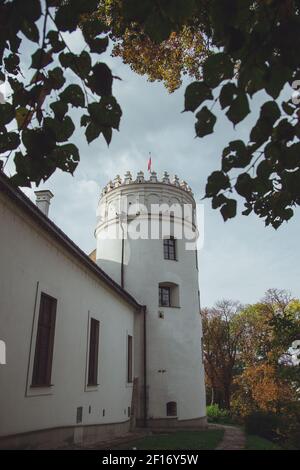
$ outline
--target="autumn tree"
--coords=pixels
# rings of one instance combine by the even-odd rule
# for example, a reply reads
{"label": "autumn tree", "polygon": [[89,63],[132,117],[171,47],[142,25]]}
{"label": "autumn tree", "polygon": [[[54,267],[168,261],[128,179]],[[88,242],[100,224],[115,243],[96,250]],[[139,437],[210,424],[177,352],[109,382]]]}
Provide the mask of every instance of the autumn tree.
{"label": "autumn tree", "polygon": [[[164,79],[162,72],[168,77],[173,65],[169,63],[175,59],[174,70],[185,70],[185,60],[191,50],[181,33],[190,27],[201,46],[201,41],[209,45],[211,54],[197,55],[192,46],[192,58],[197,68],[201,61],[200,73],[188,67],[192,74],[202,77],[188,86],[185,93],[185,111],[196,112],[195,132],[197,137],[202,138],[214,132],[217,117],[212,110],[217,102],[227,118],[235,127],[251,114],[250,101],[257,92],[265,91],[264,100],[257,120],[245,142],[238,138],[228,143],[220,156],[221,166],[209,176],[204,196],[211,199],[213,209],[219,209],[225,221],[236,216],[237,210],[237,195],[244,200],[243,216],[253,212],[264,220],[266,225],[272,225],[275,229],[293,216],[295,208],[300,204],[300,150],[299,98],[291,95],[300,83],[300,61],[298,52],[300,44],[300,0],[213,0],[205,2],[198,0],[176,1],[129,0],[125,2],[112,1],[102,2],[112,12],[111,17],[123,24],[130,25],[129,30],[121,28],[116,35],[121,42],[114,50],[139,73],[147,73],[150,79]],[[178,60],[168,51],[172,49],[172,40],[177,37]],[[290,99],[279,103],[280,94],[288,86]],[[156,50],[158,59],[156,71],[152,60]],[[171,88],[167,77],[165,86]],[[178,72],[173,74],[177,83]]]}
{"label": "autumn tree", "polygon": [[227,300],[223,300],[215,304],[213,308],[202,310],[203,333],[204,343],[204,362],[207,384],[211,392],[211,403],[217,403],[222,407],[230,409],[233,379],[238,360],[239,351],[244,332],[244,326],[241,321],[236,321],[238,317],[238,313],[241,309],[241,305],[237,302]]}
{"label": "autumn tree", "polygon": [[291,348],[293,341],[300,335],[300,301],[293,298],[287,291],[276,289],[269,289],[260,303],[248,306],[240,312],[239,316],[245,327],[239,353],[241,372],[235,376],[234,383],[236,387],[233,399],[233,407],[240,415],[245,415],[255,410],[261,410],[279,413],[290,408],[291,404],[296,402],[299,396],[300,374],[299,366],[291,361]]}
{"label": "autumn tree", "polygon": [[[299,96],[291,96],[300,83],[300,60],[298,52],[300,44],[300,0],[167,0],[42,0],[0,0],[0,80],[8,80],[12,90],[12,97],[0,108],[0,152],[6,162],[13,153],[16,167],[15,184],[22,186],[47,179],[57,168],[73,173],[79,161],[78,149],[69,141],[74,131],[74,124],[69,112],[70,105],[82,110],[82,122],[88,142],[102,135],[110,143],[113,129],[118,129],[122,111],[112,95],[113,76],[110,69],[96,57],[107,49],[109,38],[114,41],[113,54],[119,55],[139,73],[147,73],[150,80],[162,79],[171,90],[180,84],[182,74],[187,73],[198,78],[185,91],[184,111],[195,112],[195,133],[199,139],[213,133],[217,119],[215,112],[218,107],[235,127],[251,114],[251,100],[259,91],[263,102],[257,119],[246,140],[236,139],[228,143],[220,156],[220,166],[208,177],[204,197],[211,198],[213,209],[219,209],[225,221],[236,216],[238,195],[244,203],[244,216],[254,213],[275,228],[291,218],[300,202],[300,150]],[[79,27],[87,44],[80,54],[73,54],[61,33],[75,31]],[[31,76],[20,68],[20,51],[27,40],[38,46],[33,49],[31,69],[36,73]],[[64,72],[67,68],[74,73],[74,83],[65,83]],[[288,98],[282,101],[284,89]]]}
{"label": "autumn tree", "polygon": [[[187,75],[195,79],[201,79],[201,67],[209,52],[209,37],[208,33],[209,23],[207,15],[207,0],[198,1],[197,16],[189,16],[191,5],[178,2],[174,5],[172,17],[168,18],[173,27],[166,34],[164,24],[160,21],[160,14],[155,9],[144,24],[129,19],[127,9],[130,13],[130,1],[125,4],[120,0],[100,0],[97,13],[93,15],[106,25],[110,31],[109,36],[112,41],[112,56],[122,57],[124,63],[128,64],[134,72],[147,76],[149,81],[163,81],[168,91],[172,92],[182,84],[182,76]],[[146,2],[139,2],[147,8]],[[183,25],[182,18],[187,19]],[[164,10],[164,4],[160,5]],[[91,20],[87,16],[86,21]]]}

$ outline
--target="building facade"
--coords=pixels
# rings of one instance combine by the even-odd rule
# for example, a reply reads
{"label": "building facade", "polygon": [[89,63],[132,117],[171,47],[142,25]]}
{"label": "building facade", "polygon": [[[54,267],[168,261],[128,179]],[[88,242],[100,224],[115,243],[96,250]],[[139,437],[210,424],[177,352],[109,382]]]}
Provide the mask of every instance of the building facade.
{"label": "building facade", "polygon": [[[100,199],[96,232],[96,263],[86,255],[35,205],[20,191],[13,188],[7,177],[0,173],[0,249],[1,253],[0,294],[0,344],[5,346],[5,364],[0,364],[0,447],[53,447],[66,442],[95,442],[128,432],[135,424],[153,426],[197,426],[205,424],[205,400],[203,366],[201,358],[201,318],[199,314],[197,270],[194,251],[185,252],[183,241],[166,234],[164,239],[150,240],[126,240],[122,238],[101,243],[101,235],[108,220],[106,215],[101,219],[100,212],[113,213],[111,203],[121,188],[130,189],[130,197],[141,202],[143,193],[151,189],[153,197],[166,195],[195,204],[190,190],[167,182],[161,183],[154,181],[146,187],[141,178],[129,183],[115,181]],[[38,197],[48,211],[47,194],[39,193]],[[120,213],[118,221],[112,217],[112,224],[121,224]],[[164,259],[163,251],[172,259]]]}
{"label": "building facade", "polygon": [[[95,233],[97,242],[96,263],[114,279],[124,287],[141,303],[147,306],[147,326],[146,353],[147,359],[146,394],[140,381],[139,396],[141,405],[143,396],[147,396],[147,415],[148,425],[153,427],[168,426],[196,425],[202,423],[205,411],[204,371],[201,346],[202,330],[199,301],[198,268],[196,245],[192,241],[197,239],[196,214],[196,205],[191,190],[185,182],[180,183],[177,176],[171,181],[167,172],[160,181],[155,172],[151,173],[149,180],[145,180],[143,173],[139,172],[134,180],[128,171],[123,180],[118,176],[103,189],[97,212],[97,225]],[[142,368],[137,359],[138,375],[142,377]],[[139,406],[139,417],[142,418],[142,407]]]}

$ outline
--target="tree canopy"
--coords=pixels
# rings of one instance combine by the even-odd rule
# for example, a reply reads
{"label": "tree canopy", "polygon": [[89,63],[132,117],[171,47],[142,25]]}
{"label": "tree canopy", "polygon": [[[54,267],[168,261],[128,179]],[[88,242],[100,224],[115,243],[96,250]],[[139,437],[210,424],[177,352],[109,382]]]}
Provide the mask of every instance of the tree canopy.
{"label": "tree canopy", "polygon": [[270,289],[260,302],[247,306],[243,306],[237,302],[226,300],[219,301],[213,308],[203,309],[204,362],[208,395],[208,402],[218,404],[223,408],[232,409],[237,415],[246,416],[255,411],[263,411],[279,413],[290,409],[293,403],[298,407],[300,388],[300,358],[296,359],[291,349],[292,344],[300,335],[300,299],[293,299],[289,293],[283,290],[275,289]]}
{"label": "tree canopy", "polygon": [[[105,27],[98,21],[91,21],[81,27],[86,46],[79,54],[72,53],[62,33],[75,31],[79,27],[82,14],[91,14],[97,9],[98,0],[46,0],[42,2],[38,0],[14,0],[10,2],[1,0],[0,5],[0,55],[1,61],[0,80],[7,80],[12,90],[12,95],[5,103],[0,105],[0,151],[7,161],[13,152],[16,171],[11,180],[18,186],[30,186],[32,181],[38,184],[50,177],[57,168],[72,174],[79,163],[79,151],[75,144],[69,141],[76,127],[70,115],[70,107],[77,108],[81,113],[81,124],[85,129],[86,140],[90,142],[101,134],[109,145],[113,129],[118,130],[122,111],[112,93],[113,76],[108,66],[104,63],[97,60],[98,56],[106,50],[108,43]],[[29,69],[20,60],[20,49],[25,46],[32,52]],[[73,79],[66,79],[67,70],[71,72]]]}
{"label": "tree canopy", "polygon": [[[149,80],[163,80],[170,91],[178,87],[185,73],[197,79],[186,88],[184,110],[195,113],[195,132],[197,137],[202,138],[214,132],[217,116],[214,112],[218,107],[235,127],[251,114],[251,98],[259,92],[264,91],[264,100],[257,120],[245,142],[238,138],[228,143],[220,156],[221,165],[207,179],[205,198],[211,198],[213,209],[219,209],[225,221],[236,216],[238,197],[244,201],[243,214],[248,216],[252,211],[275,229],[293,216],[295,208],[300,205],[300,122],[299,98],[291,94],[300,84],[300,61],[298,52],[300,43],[300,0],[155,0],[26,0],[0,0],[0,80],[7,80],[12,90],[12,97],[0,107],[0,152],[6,160],[13,152],[16,169],[13,181],[21,186],[47,179],[57,168],[73,173],[79,161],[79,150],[70,140],[75,128],[69,112],[70,106],[77,107],[82,113],[81,121],[88,143],[102,134],[109,145],[113,129],[118,129],[122,111],[112,93],[113,76],[108,66],[97,58],[106,50],[111,39],[113,43],[113,55],[120,55],[136,72],[148,74]],[[87,45],[79,55],[69,49],[63,33],[76,31],[80,27]],[[26,40],[34,45],[31,67],[34,73],[29,78],[20,61],[20,50]],[[74,82],[66,81],[65,70],[73,71]],[[291,98],[282,102],[281,93],[285,89]]]}

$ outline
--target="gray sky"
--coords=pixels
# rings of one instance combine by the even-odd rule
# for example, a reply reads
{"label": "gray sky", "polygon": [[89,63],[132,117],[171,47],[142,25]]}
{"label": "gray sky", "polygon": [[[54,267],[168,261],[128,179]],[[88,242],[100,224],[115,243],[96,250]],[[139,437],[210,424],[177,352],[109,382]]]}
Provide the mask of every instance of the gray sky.
{"label": "gray sky", "polygon": [[[251,124],[257,116],[238,125],[235,130],[226,118],[216,110],[219,117],[214,134],[202,139],[195,139],[194,124],[195,119],[192,113],[182,113],[185,87],[170,95],[161,83],[151,83],[134,73],[118,59],[103,55],[100,59],[108,63],[114,74],[123,79],[114,81],[114,94],[123,109],[120,132],[114,132],[109,149],[102,137],[88,145],[78,122],[74,140],[80,149],[81,161],[73,177],[58,170],[40,189],[51,189],[55,196],[50,207],[50,218],[87,253],[94,249],[95,212],[100,192],[103,186],[118,174],[123,175],[128,169],[134,173],[142,169],[146,174],[149,150],[152,154],[152,167],[160,176],[165,169],[172,175],[176,174],[190,183],[198,203],[204,193],[206,179],[211,172],[220,168],[220,157],[223,147],[232,139],[247,138]],[[299,244],[300,219],[298,209],[294,218],[277,230],[265,226],[263,221],[252,215],[247,217],[240,215],[225,224],[219,211],[211,209],[211,201],[204,201],[205,209],[204,245],[199,255],[201,306],[210,306],[220,298],[237,299],[244,303],[251,303],[259,300],[268,288],[273,287],[289,289],[294,296],[300,297],[299,267],[300,263]],[[76,34],[68,42],[73,50],[82,49]],[[24,192],[34,200],[33,189]],[[253,106],[258,111],[259,95]],[[6,169],[12,170],[11,163]]]}

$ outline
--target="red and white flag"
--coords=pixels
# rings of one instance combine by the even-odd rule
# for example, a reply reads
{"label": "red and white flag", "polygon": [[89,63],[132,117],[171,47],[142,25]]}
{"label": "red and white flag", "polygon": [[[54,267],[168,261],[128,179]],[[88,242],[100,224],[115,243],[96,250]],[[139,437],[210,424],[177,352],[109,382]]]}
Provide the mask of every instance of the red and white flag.
{"label": "red and white flag", "polygon": [[151,154],[149,151],[148,169],[148,171],[151,172],[151,168],[152,162]]}

